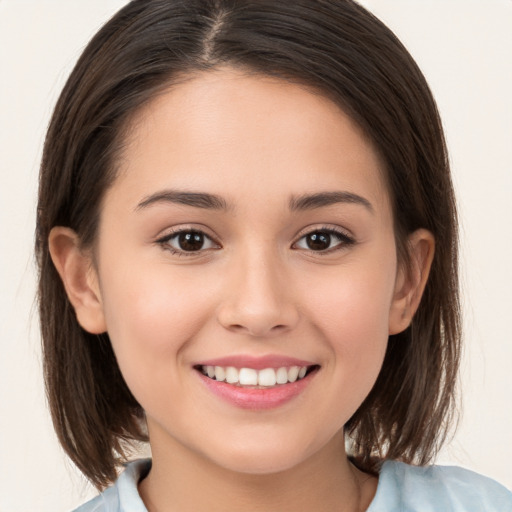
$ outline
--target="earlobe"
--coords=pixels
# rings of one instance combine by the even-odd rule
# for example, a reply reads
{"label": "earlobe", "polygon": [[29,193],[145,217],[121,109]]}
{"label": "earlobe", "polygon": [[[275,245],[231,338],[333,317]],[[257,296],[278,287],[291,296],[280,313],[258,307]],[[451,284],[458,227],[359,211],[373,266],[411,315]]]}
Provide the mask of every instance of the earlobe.
{"label": "earlobe", "polygon": [[52,229],[49,236],[49,249],[52,260],[62,280],[68,297],[75,311],[78,322],[85,330],[93,334],[101,334],[107,330],[103,310],[97,274],[93,266],[91,256],[81,250],[77,234],[69,228],[58,226]]}
{"label": "earlobe", "polygon": [[390,311],[389,320],[389,334],[397,334],[405,330],[410,324],[415,313],[419,306],[428,278],[435,251],[435,239],[431,232],[425,229],[418,229],[411,234],[408,239],[408,247],[410,259],[410,265],[401,265],[397,273],[393,300]]}

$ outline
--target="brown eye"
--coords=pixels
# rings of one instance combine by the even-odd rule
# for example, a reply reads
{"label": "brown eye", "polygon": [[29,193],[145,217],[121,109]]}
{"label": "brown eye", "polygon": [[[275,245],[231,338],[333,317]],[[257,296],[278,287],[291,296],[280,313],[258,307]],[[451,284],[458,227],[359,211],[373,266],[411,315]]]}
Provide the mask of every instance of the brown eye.
{"label": "brown eye", "polygon": [[202,249],[204,245],[205,241],[205,237],[203,233],[191,231],[192,232],[182,232],[178,234],[177,238],[177,242],[180,249],[187,252],[192,251],[198,251]]}
{"label": "brown eye", "polygon": [[307,246],[311,250],[318,251],[325,250],[329,248],[331,244],[331,234],[324,232],[315,232],[310,234],[305,237]]}
{"label": "brown eye", "polygon": [[344,233],[331,229],[321,229],[309,233],[300,238],[294,245],[294,248],[303,249],[316,252],[328,252],[355,244],[354,239]]}
{"label": "brown eye", "polygon": [[181,254],[199,252],[210,249],[216,249],[221,248],[211,238],[201,231],[191,230],[182,230],[167,236],[157,241],[158,244],[174,253]]}

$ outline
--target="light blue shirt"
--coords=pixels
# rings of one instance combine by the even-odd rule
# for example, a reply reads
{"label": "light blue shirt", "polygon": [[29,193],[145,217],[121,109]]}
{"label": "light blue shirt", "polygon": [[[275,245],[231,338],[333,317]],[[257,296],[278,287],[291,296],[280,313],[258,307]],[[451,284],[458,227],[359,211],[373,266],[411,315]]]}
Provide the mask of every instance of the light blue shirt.
{"label": "light blue shirt", "polygon": [[[512,512],[512,493],[495,481],[468,470],[457,467],[440,466],[417,467],[393,461],[386,461],[381,468],[376,494],[367,512]],[[114,485],[92,500],[78,508],[74,512],[148,512],[137,491],[137,485],[143,475],[146,475],[150,468],[151,460],[147,459],[129,463]]]}

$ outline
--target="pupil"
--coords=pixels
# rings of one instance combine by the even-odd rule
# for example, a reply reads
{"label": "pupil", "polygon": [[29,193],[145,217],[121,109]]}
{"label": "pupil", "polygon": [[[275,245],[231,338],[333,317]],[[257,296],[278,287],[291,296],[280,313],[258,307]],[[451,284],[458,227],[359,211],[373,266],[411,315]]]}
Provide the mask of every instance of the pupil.
{"label": "pupil", "polygon": [[314,250],[324,250],[329,248],[331,240],[331,236],[327,233],[317,232],[309,235],[307,239],[307,244],[309,249]]}
{"label": "pupil", "polygon": [[200,250],[203,246],[204,242],[204,237],[201,233],[195,232],[187,232],[179,234],[179,244],[181,249],[185,251],[196,251]]}

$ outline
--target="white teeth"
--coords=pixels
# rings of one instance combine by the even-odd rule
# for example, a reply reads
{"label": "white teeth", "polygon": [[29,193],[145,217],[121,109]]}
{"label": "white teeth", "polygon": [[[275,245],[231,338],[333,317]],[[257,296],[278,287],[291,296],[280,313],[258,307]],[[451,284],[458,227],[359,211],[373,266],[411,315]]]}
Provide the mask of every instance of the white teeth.
{"label": "white teeth", "polygon": [[276,380],[277,384],[286,384],[288,381],[288,372],[286,368],[282,367],[277,370],[276,375]]}
{"label": "white teeth", "polygon": [[298,367],[298,366],[274,368],[266,368],[259,371],[251,368],[242,368],[214,366],[208,365],[201,368],[204,375],[221,382],[225,381],[230,384],[238,384],[241,386],[248,386],[271,387],[288,383],[292,383],[305,377],[307,371],[307,367]]}
{"label": "white teeth", "polygon": [[267,368],[267,369],[260,370],[258,373],[258,382],[260,386],[274,386],[276,383],[276,374],[275,370],[271,368]]}
{"label": "white teeth", "polygon": [[214,373],[215,371],[215,379],[218,381],[224,381],[225,379],[225,372],[224,368],[219,366],[215,366]]}
{"label": "white teeth", "polygon": [[297,380],[300,368],[297,366],[293,366],[288,369],[288,381],[290,382],[294,382]]}
{"label": "white teeth", "polygon": [[239,381],[240,385],[257,385],[258,383],[258,373],[256,370],[248,368],[242,368],[239,372]]}
{"label": "white teeth", "polygon": [[238,383],[239,379],[239,372],[236,368],[232,367],[227,367],[226,370],[226,382],[233,384]]}

